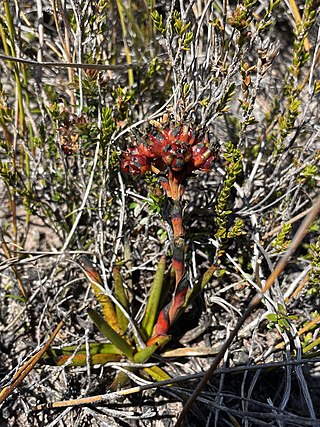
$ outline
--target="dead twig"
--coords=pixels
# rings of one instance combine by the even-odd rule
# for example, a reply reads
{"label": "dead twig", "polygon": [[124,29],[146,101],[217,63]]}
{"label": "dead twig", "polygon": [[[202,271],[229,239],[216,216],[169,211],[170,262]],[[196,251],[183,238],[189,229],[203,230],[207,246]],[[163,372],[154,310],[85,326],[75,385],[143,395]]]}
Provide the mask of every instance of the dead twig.
{"label": "dead twig", "polygon": [[136,68],[136,64],[120,65],[96,64],[77,63],[59,62],[41,62],[20,58],[15,57],[2,54],[0,54],[0,59],[4,59],[3,60],[32,66],[50,68],[54,67],[61,68],[68,68],[97,70],[102,71],[106,70],[119,71],[128,71],[128,69]]}
{"label": "dead twig", "polygon": [[15,374],[12,379],[12,383],[8,386],[4,387],[0,392],[0,403],[2,403],[12,392],[15,388],[19,386],[24,379],[30,372],[48,349],[52,343],[58,333],[64,324],[64,321],[61,321],[58,325],[54,331],[52,335],[44,345],[41,350],[40,350],[27,361]]}

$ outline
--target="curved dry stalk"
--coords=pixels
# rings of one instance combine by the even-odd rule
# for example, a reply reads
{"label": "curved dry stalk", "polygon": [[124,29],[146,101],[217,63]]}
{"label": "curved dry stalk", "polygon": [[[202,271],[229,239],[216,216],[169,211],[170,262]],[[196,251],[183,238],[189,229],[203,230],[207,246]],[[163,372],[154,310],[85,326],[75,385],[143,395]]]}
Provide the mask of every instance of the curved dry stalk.
{"label": "curved dry stalk", "polygon": [[91,70],[100,70],[98,71],[111,70],[121,72],[126,72],[130,69],[134,68],[138,65],[133,63],[125,65],[121,64],[117,65],[110,64],[97,64],[83,63],[55,62],[48,61],[40,62],[27,59],[13,57],[8,55],[0,54],[0,59],[11,62],[21,63],[27,65],[38,67],[51,68],[57,67],[58,68],[69,68]]}
{"label": "curved dry stalk", "polygon": [[64,321],[61,321],[58,325],[54,331],[52,335],[39,351],[26,362],[17,372],[12,379],[12,383],[8,386],[4,387],[0,392],[0,403],[2,403],[23,380],[27,376],[37,363],[42,357],[48,349],[64,324]]}

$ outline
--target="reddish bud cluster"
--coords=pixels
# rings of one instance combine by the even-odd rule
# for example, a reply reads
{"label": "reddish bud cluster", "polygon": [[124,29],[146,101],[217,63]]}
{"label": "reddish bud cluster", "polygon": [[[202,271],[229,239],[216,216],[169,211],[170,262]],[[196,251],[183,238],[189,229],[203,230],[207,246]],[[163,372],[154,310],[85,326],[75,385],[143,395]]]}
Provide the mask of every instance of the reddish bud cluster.
{"label": "reddish bud cluster", "polygon": [[170,171],[174,173],[183,173],[184,176],[195,170],[208,171],[212,166],[215,157],[209,145],[208,135],[200,130],[193,131],[186,125],[178,125],[174,127],[168,125],[153,134],[149,134],[146,139],[139,139],[123,156],[121,164],[121,168],[124,173],[134,175],[143,174],[149,171],[156,173]]}

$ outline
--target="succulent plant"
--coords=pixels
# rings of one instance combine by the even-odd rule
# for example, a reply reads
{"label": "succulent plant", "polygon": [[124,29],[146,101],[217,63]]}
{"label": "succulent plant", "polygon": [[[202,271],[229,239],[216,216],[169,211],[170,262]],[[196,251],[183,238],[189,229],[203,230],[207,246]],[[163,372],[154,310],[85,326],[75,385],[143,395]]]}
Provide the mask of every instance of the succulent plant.
{"label": "succulent plant", "polygon": [[160,312],[153,333],[146,345],[151,346],[161,338],[166,336],[171,325],[176,319],[183,308],[187,293],[189,284],[188,276],[185,270],[185,233],[183,225],[181,200],[187,177],[197,170],[206,172],[212,168],[215,158],[215,154],[210,144],[208,134],[202,129],[197,128],[193,129],[188,125],[182,124],[166,123],[163,127],[159,122],[154,122],[154,130],[144,138],[138,138],[134,143],[123,155],[121,163],[121,170],[127,175],[137,175],[151,172],[159,175],[159,182],[169,200],[169,216],[173,232],[172,249],[172,265],[175,271],[176,286],[171,300]]}

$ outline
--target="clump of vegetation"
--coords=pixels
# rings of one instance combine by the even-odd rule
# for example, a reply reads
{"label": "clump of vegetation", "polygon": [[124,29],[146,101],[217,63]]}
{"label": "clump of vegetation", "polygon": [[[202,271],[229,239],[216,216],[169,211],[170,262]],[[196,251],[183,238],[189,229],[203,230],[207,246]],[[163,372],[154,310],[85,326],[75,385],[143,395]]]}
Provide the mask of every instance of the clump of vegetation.
{"label": "clump of vegetation", "polygon": [[[107,0],[16,3],[6,0],[0,4],[0,186],[1,190],[0,219],[0,299],[1,364],[0,395],[3,416],[7,425],[72,425],[115,424],[160,425],[161,420],[175,423],[199,380],[189,374],[206,370],[213,355],[224,362],[188,416],[191,425],[259,425],[269,419],[271,424],[314,425],[320,420],[319,395],[311,390],[319,349],[319,223],[313,222],[303,240],[296,233],[305,217],[316,216],[319,181],[319,114],[317,109],[319,92],[319,2],[246,1],[235,4],[215,2],[111,2]],[[245,323],[226,351],[220,346],[241,323]],[[247,311],[248,302],[263,289],[264,297]],[[280,275],[275,266],[290,253],[291,257]],[[70,407],[63,412],[44,411],[47,406]],[[301,367],[310,361],[311,371],[307,374]]]}

